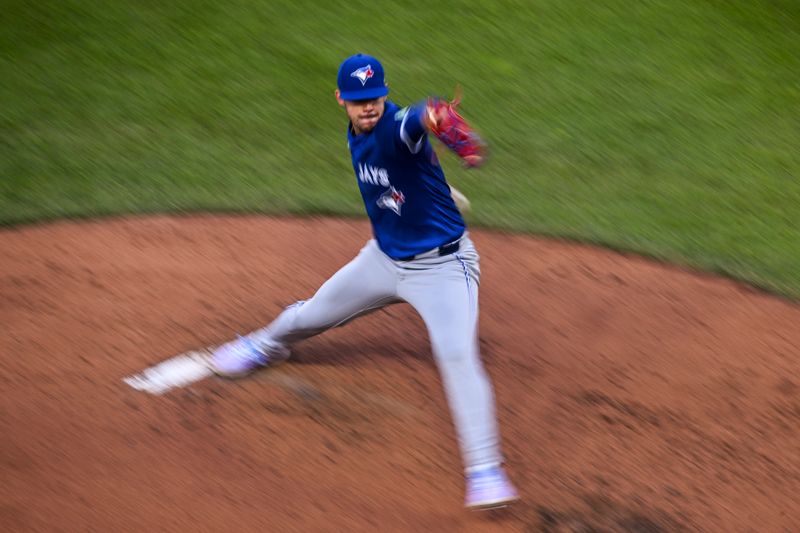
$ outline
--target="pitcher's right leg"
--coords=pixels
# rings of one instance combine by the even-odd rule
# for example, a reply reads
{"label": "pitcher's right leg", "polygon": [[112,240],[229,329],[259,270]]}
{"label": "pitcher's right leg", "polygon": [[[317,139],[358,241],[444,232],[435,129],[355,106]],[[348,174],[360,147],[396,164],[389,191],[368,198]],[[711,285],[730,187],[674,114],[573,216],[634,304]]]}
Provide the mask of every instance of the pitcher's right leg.
{"label": "pitcher's right leg", "polygon": [[268,326],[224,345],[214,351],[211,365],[215,372],[226,377],[242,377],[261,367],[285,360],[289,356],[288,345],[343,324],[359,316],[398,301],[396,275],[386,257],[382,254],[374,241],[369,241],[357,256],[325,282],[311,299],[298,302],[288,307]]}

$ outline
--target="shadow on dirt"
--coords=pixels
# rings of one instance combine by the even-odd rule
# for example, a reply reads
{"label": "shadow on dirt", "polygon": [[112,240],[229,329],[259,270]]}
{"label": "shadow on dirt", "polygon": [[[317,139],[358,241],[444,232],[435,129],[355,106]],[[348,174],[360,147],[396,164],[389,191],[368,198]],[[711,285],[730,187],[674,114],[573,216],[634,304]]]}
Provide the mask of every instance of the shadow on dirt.
{"label": "shadow on dirt", "polygon": [[662,511],[643,508],[635,509],[597,495],[588,495],[583,498],[585,504],[577,508],[562,510],[533,505],[527,506],[523,504],[491,514],[487,514],[486,518],[494,522],[519,521],[526,525],[526,533],[669,533],[690,531],[689,527],[679,522]]}

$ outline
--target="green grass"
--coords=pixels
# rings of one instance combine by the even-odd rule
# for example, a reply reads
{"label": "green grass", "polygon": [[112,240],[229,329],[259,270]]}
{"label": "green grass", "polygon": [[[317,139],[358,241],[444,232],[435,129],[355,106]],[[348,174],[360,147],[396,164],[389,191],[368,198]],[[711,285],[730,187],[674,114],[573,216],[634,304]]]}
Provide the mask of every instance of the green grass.
{"label": "green grass", "polygon": [[473,200],[469,223],[593,242],[731,276],[797,298],[800,294],[800,4],[792,0],[565,2],[561,0],[421,3],[413,2],[229,1],[120,2],[8,0],[0,15],[0,222],[7,225],[57,218],[148,212],[233,211],[359,215],[362,211],[344,139],[345,118],[332,96],[339,61],[359,50],[382,58],[395,101],[406,104],[430,94],[449,95],[457,82],[465,88],[463,111],[491,143],[491,162],[480,171],[464,172],[450,155],[443,157],[449,179]]}

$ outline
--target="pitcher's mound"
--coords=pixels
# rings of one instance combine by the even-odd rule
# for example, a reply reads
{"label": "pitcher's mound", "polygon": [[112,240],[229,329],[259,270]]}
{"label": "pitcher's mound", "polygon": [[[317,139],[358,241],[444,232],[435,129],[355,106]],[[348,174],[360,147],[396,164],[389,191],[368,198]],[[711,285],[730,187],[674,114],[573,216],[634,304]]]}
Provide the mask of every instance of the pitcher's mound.
{"label": "pitcher's mound", "polygon": [[453,429],[423,323],[408,306],[394,306],[298,345],[290,363],[237,382],[209,378],[159,396],[132,389],[121,379],[188,349],[219,343],[268,323],[287,304],[310,297],[320,284],[358,253],[370,235],[367,221],[196,216],[57,223],[0,231],[0,431],[0,530],[7,531],[635,531],[800,531],[800,308],[737,284],[606,251],[526,237],[474,230],[472,236],[482,257],[480,337],[483,359],[494,384],[508,470],[524,501],[499,513],[469,513],[462,509],[463,481]]}

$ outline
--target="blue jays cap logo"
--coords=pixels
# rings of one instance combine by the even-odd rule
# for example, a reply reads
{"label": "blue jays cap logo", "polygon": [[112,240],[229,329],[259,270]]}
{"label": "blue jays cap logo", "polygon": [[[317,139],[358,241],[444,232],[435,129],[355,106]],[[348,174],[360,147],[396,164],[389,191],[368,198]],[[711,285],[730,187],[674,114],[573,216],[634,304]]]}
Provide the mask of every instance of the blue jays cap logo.
{"label": "blue jays cap logo", "polygon": [[370,65],[367,65],[352,72],[349,76],[358,78],[361,82],[363,87],[366,84],[367,80],[373,77],[374,71]]}

